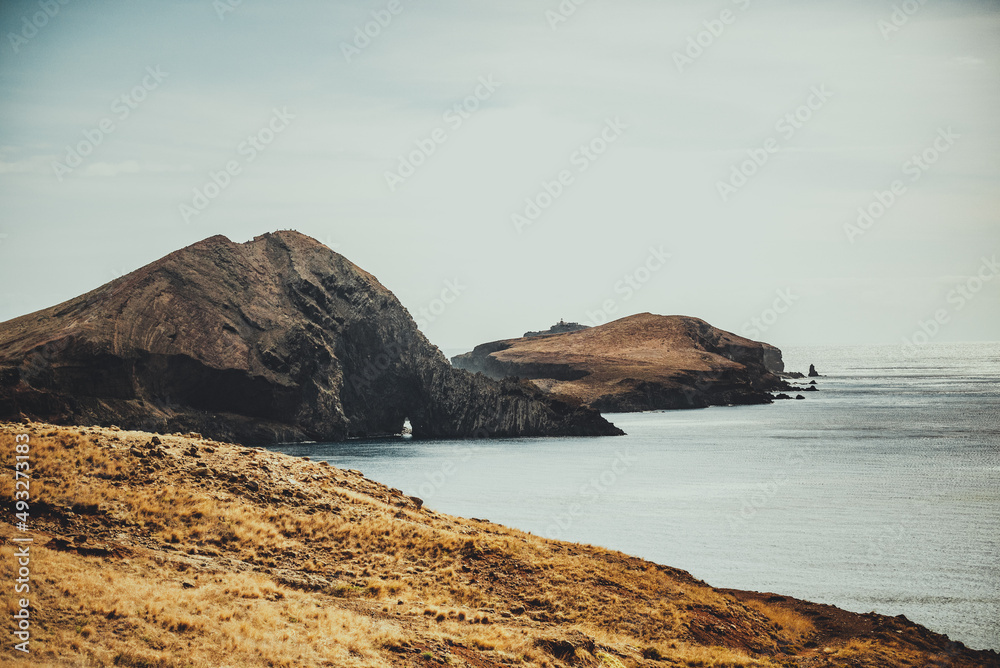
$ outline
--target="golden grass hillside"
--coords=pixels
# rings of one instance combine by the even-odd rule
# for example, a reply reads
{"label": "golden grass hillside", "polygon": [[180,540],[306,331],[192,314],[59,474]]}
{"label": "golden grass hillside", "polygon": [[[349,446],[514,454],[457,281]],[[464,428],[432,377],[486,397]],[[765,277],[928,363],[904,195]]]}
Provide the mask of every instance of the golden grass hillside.
{"label": "golden grass hillside", "polygon": [[0,494],[9,509],[14,496],[15,434],[30,435],[31,513],[28,532],[17,531],[12,509],[0,523],[0,570],[8,628],[21,595],[13,594],[15,537],[31,536],[31,656],[14,651],[12,636],[0,652],[0,664],[12,666],[121,666],[139,668],[242,666],[466,666],[486,668],[505,666],[762,666],[1000,666],[997,654],[971,651],[902,618],[860,615],[775,595],[716,590],[680,571],[596,547],[552,541],[483,521],[462,519],[436,513],[398,491],[324,464],[186,435],[161,435],[92,427],[70,428],[32,423],[0,425]]}

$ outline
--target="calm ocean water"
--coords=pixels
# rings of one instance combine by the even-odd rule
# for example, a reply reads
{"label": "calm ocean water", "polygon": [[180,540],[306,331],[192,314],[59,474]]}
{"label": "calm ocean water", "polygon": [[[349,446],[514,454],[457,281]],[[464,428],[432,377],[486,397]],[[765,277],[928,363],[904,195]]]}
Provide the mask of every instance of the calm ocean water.
{"label": "calm ocean water", "polygon": [[864,612],[903,615],[975,648],[1000,649],[1000,343],[930,345],[907,357],[898,346],[802,348],[784,351],[788,369],[805,371],[812,362],[824,376],[805,401],[782,401],[775,405],[609,415],[629,436],[613,438],[561,438],[446,442],[388,441],[282,446],[282,452],[322,459],[423,498],[430,508],[460,516],[484,518],[545,536],[600,545],[687,570],[714,586],[775,592]]}

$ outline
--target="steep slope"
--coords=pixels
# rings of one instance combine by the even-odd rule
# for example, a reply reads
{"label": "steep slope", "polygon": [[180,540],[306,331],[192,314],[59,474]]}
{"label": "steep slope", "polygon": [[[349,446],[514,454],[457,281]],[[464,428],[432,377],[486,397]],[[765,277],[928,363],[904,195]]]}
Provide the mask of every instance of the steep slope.
{"label": "steep slope", "polygon": [[285,230],[240,245],[218,235],[178,251],[78,298],[0,325],[0,417],[26,416],[61,423],[115,425],[157,431],[194,431],[250,445],[302,440],[331,440],[398,433],[409,417],[415,437],[444,437],[613,434],[620,432],[597,414],[546,399],[532,386],[509,381],[499,383],[453,369],[438,349],[427,341],[396,297],[369,274],[311,238]]}
{"label": "steep slope", "polygon": [[653,409],[702,407],[712,405],[771,403],[769,391],[788,387],[776,374],[783,371],[781,352],[777,348],[720,330],[697,318],[642,313],[585,330],[493,342],[477,346],[472,352],[454,357],[452,361],[456,367],[482,373],[489,377],[530,379],[541,389],[556,397],[608,412],[627,412]]}
{"label": "steep slope", "polygon": [[[714,589],[686,572],[597,547],[550,540],[482,520],[464,519],[436,512],[401,491],[319,462],[197,438],[95,428],[61,428],[38,424],[0,424],[0,468],[14,469],[15,441],[30,446],[32,505],[28,531],[16,529],[13,513],[0,517],[0,577],[12,584],[17,577],[16,539],[30,537],[30,656],[5,647],[3,666],[171,666],[333,666],[349,668],[475,668],[580,666],[780,668],[999,667],[997,653],[971,650],[904,618],[856,613],[778,595]],[[0,497],[13,498],[14,475],[0,476]],[[8,593],[7,615],[19,611],[16,595]]]}

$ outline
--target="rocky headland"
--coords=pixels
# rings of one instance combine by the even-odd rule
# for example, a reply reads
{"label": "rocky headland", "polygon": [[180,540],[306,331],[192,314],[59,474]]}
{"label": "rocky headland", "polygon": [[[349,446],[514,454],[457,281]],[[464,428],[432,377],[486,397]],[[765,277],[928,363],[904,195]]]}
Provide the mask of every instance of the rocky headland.
{"label": "rocky headland", "polygon": [[779,348],[741,337],[714,327],[700,319],[682,316],[665,316],[643,313],[591,328],[480,344],[471,352],[451,358],[454,366],[497,379],[525,378],[553,397],[606,412],[628,412],[659,409],[697,408],[713,405],[755,404],[772,403],[771,391],[791,389],[782,377],[784,366]]}
{"label": "rocky headland", "polygon": [[415,438],[435,438],[621,434],[595,411],[554,400],[530,384],[511,380],[499,382],[453,368],[441,352],[424,337],[405,308],[375,277],[313,239],[293,231],[281,231],[240,244],[218,235],[196,243],[65,303],[0,324],[0,419],[28,418],[62,424],[109,425],[160,432],[195,431],[216,438],[252,445],[306,440],[327,441],[398,434],[408,418]]}

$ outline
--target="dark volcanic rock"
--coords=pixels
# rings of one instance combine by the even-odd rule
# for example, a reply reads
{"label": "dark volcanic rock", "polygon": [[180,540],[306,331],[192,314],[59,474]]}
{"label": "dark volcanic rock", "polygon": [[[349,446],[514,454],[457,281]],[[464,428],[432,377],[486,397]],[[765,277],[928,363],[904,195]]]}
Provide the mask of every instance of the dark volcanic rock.
{"label": "dark volcanic rock", "polygon": [[813,364],[810,364],[809,370],[808,373],[808,377],[819,377],[820,375]]}
{"label": "dark volcanic rock", "polygon": [[586,329],[590,328],[586,325],[573,322],[568,323],[562,320],[561,320],[547,330],[541,331],[533,331],[527,332],[523,335],[526,339],[528,337],[543,336],[551,334],[557,334]]}
{"label": "dark volcanic rock", "polygon": [[606,435],[622,433],[595,412],[545,398],[535,386],[514,381],[498,382],[452,368],[438,349],[427,341],[395,296],[368,273],[309,237],[285,230],[238,245],[219,235],[187,247],[84,295],[48,309],[0,324],[0,419],[27,417],[65,424],[101,424],[164,432],[199,432],[210,438],[253,444],[399,434],[408,417],[415,437],[489,437],[551,435]]}
{"label": "dark volcanic rock", "polygon": [[771,391],[791,388],[779,375],[784,369],[780,350],[765,343],[756,342],[716,328],[699,319],[681,316],[662,316],[643,313],[592,328],[560,334],[500,341],[479,345],[472,352],[452,358],[453,365],[492,377],[529,379],[539,388],[557,397],[604,411],[620,412],[727,405],[772,403]]}

